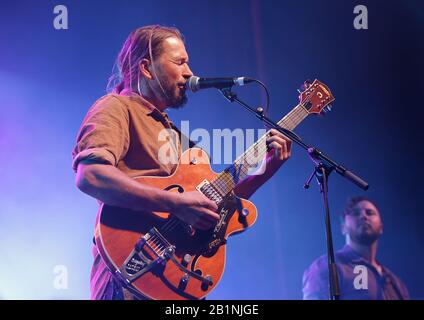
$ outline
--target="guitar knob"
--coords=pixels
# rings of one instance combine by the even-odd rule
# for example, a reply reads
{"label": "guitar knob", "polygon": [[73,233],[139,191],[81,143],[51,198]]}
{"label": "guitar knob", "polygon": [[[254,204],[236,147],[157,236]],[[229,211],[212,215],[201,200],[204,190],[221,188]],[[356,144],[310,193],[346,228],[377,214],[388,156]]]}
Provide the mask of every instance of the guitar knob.
{"label": "guitar knob", "polygon": [[181,263],[184,267],[188,267],[187,266],[190,262],[192,258],[193,257],[189,254],[185,254],[181,262]]}
{"label": "guitar knob", "polygon": [[178,286],[178,289],[184,291],[187,286],[187,284],[189,280],[189,276],[186,272],[181,278]]}
{"label": "guitar knob", "polygon": [[202,290],[205,291],[209,288],[208,287],[212,285],[213,284],[212,279],[213,278],[209,275],[207,275],[202,282],[201,287]]}
{"label": "guitar knob", "polygon": [[243,208],[241,212],[241,214],[243,217],[247,217],[249,214],[250,213],[248,209],[244,208]]}

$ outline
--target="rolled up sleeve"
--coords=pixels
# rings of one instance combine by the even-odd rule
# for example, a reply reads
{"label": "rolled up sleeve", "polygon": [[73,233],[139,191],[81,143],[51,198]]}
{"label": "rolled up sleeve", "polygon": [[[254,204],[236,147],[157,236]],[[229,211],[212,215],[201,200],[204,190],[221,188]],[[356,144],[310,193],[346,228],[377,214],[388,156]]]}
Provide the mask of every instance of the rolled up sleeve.
{"label": "rolled up sleeve", "polygon": [[90,109],[84,119],[77,136],[77,141],[72,153],[72,169],[76,172],[79,163],[84,160],[96,163],[102,163],[117,166],[118,162],[124,157],[128,150],[129,144],[129,117],[127,107],[119,100],[112,95],[108,95],[98,99]]}

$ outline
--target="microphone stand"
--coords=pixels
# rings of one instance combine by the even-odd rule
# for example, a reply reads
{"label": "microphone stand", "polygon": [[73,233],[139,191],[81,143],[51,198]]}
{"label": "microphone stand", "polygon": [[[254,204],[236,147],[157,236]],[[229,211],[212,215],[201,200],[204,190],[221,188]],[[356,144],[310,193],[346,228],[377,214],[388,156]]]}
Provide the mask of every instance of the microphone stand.
{"label": "microphone stand", "polygon": [[365,181],[353,173],[337,163],[315,147],[310,146],[303,142],[299,136],[293,132],[280,126],[264,115],[261,107],[254,109],[244,102],[239,99],[235,93],[231,91],[231,87],[219,89],[225,97],[231,102],[236,102],[252,113],[267,125],[277,130],[298,145],[307,151],[314,164],[314,170],[303,187],[308,190],[312,178],[315,176],[320,187],[323,198],[325,213],[326,234],[328,259],[330,300],[339,300],[340,296],[340,290],[336,265],[335,261],[331,226],[330,213],[328,201],[328,178],[331,172],[335,171],[340,175],[364,190],[369,189],[369,184]]}

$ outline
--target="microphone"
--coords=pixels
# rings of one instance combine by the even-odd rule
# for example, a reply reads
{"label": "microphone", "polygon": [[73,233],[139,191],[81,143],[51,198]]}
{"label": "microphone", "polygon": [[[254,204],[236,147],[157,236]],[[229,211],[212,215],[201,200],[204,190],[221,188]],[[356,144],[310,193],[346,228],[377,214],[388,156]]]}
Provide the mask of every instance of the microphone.
{"label": "microphone", "polygon": [[234,85],[238,86],[242,86],[255,80],[254,79],[245,77],[225,78],[200,78],[196,76],[191,76],[186,83],[186,88],[191,91],[195,92],[201,89],[214,88],[220,89],[234,86]]}

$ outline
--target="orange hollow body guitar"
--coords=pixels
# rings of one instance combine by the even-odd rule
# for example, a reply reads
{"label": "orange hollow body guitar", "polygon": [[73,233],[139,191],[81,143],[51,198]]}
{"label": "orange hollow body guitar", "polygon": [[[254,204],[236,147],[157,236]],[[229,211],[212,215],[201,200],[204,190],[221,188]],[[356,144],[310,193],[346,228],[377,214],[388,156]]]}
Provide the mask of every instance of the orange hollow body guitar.
{"label": "orange hollow body guitar", "polygon": [[[229,236],[246,230],[256,221],[257,211],[253,202],[235,196],[234,189],[238,182],[246,178],[253,167],[257,167],[258,161],[252,159],[263,159],[267,151],[265,140],[268,132],[248,149],[230,166],[219,174],[212,171],[207,153],[198,148],[187,149],[181,156],[180,162],[175,172],[169,177],[155,177],[143,176],[134,179],[138,182],[172,192],[198,191],[217,203],[220,219],[215,228],[206,231],[194,229],[190,226],[169,213],[153,212],[143,212],[104,205],[100,207],[100,217],[96,227],[95,239],[101,256],[111,271],[129,291],[137,296],[152,299],[202,299],[216,287],[224,273],[226,254],[226,243]],[[329,110],[329,105],[334,99],[327,86],[316,80],[305,85],[305,89],[300,95],[300,103],[277,124],[291,130],[310,114]]]}

